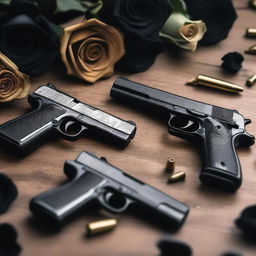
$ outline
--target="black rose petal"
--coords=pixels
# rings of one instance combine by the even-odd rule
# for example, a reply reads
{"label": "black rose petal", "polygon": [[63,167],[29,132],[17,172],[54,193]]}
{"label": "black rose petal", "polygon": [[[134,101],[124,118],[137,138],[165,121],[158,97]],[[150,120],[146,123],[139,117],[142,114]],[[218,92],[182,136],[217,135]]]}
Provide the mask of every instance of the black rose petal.
{"label": "black rose petal", "polygon": [[16,240],[18,236],[17,232],[14,228],[14,227],[7,223],[1,223],[0,226],[0,243],[7,242],[11,242],[16,241]]}
{"label": "black rose petal", "polygon": [[125,54],[118,63],[117,62],[116,68],[121,71],[133,73],[143,72],[147,70],[148,68],[152,66],[157,56],[163,49],[163,45],[161,40],[157,38],[158,39],[145,39],[134,37],[128,37],[126,36],[124,41],[125,41],[126,52]]}
{"label": "black rose petal", "polygon": [[222,57],[223,62],[221,66],[222,66],[222,68],[229,72],[234,73],[238,72],[242,67],[242,64],[244,60],[244,58],[240,53],[236,52],[232,52],[228,53]]}
{"label": "black rose petal", "polygon": [[[9,9],[0,18],[0,51],[12,60],[19,68],[22,72],[31,75],[38,75],[47,71],[58,55],[59,43],[59,38],[46,18],[37,12],[37,7],[33,2],[21,0],[12,0]],[[28,9],[34,11],[28,11]]]}
{"label": "black rose petal", "polygon": [[239,228],[247,235],[254,237],[256,236],[256,205],[252,205],[254,206],[250,206],[244,209],[240,215],[240,216],[235,222],[238,228]]}
{"label": "black rose petal", "polygon": [[206,23],[207,31],[204,36],[202,40],[200,40],[199,44],[204,45],[211,45],[216,43],[224,39],[228,36],[229,32],[233,25],[237,17],[235,9],[231,0],[184,0],[188,8],[188,12],[193,20],[198,20],[202,19]]}
{"label": "black rose petal", "polygon": [[101,20],[111,25],[119,28],[126,34],[131,34],[136,35],[140,37],[146,37],[156,35],[160,30],[170,15],[172,10],[171,4],[169,0],[124,0],[126,1],[118,0],[105,0],[103,6],[98,13]]}
{"label": "black rose petal", "polygon": [[170,256],[168,255],[177,256],[190,256],[192,255],[192,251],[191,247],[187,244],[181,241],[176,240],[176,239],[169,238],[165,238],[158,241],[157,245],[161,252],[161,256]]}
{"label": "black rose petal", "polygon": [[1,173],[0,176],[0,214],[1,214],[7,211],[12,202],[16,199],[18,193],[15,185],[9,177]]}
{"label": "black rose petal", "polygon": [[3,256],[15,256],[19,255],[21,251],[21,247],[16,241],[18,235],[16,230],[15,230],[13,226],[7,223],[2,223],[4,224],[0,224],[0,255]]}
{"label": "black rose petal", "polygon": [[234,252],[227,252],[221,255],[222,256],[243,256],[241,254]]}

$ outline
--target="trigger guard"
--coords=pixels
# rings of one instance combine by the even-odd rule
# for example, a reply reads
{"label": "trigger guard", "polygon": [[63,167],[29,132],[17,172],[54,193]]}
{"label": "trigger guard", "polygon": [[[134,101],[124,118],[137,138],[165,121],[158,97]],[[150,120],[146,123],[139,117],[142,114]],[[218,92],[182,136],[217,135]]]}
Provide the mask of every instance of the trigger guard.
{"label": "trigger guard", "polygon": [[61,128],[61,125],[64,125],[65,129],[69,128],[67,126],[70,122],[75,123],[75,121],[71,120],[66,121],[68,122],[63,121],[59,121],[55,120],[53,122],[53,126],[63,138],[70,141],[74,141],[80,138],[88,128],[80,124],[81,125],[81,129],[78,133],[73,135],[63,131]]}
{"label": "trigger guard", "polygon": [[119,208],[116,208],[112,206],[106,202],[107,198],[106,198],[108,195],[109,193],[109,196],[114,195],[114,196],[116,195],[112,192],[106,192],[106,191],[99,196],[99,200],[102,206],[107,210],[111,212],[116,214],[123,213],[129,206],[131,204],[131,200],[127,199],[126,197],[122,195],[123,199],[124,197],[125,202],[123,206]]}
{"label": "trigger guard", "polygon": [[[187,121],[184,123],[182,123],[183,121],[184,120],[180,121],[182,117],[183,116],[179,116],[171,115],[168,121],[168,130],[171,135],[173,131],[178,132],[184,133],[187,134],[196,134],[201,128],[201,124],[197,121],[199,120],[193,120],[193,118],[183,118]],[[176,118],[177,118],[178,124],[177,126],[171,124],[171,122]],[[188,124],[193,123],[190,125]]]}
{"label": "trigger guard", "polygon": [[[171,115],[171,116],[168,122],[168,133],[171,135],[193,142],[196,142],[201,139],[200,138],[204,137],[204,130],[202,129],[202,125],[196,120],[194,121],[198,122],[198,126],[194,129],[191,131],[184,129],[184,130],[178,127],[178,126],[176,127],[172,125],[171,126],[171,121],[177,116]],[[193,120],[189,119],[189,120],[193,122]]]}

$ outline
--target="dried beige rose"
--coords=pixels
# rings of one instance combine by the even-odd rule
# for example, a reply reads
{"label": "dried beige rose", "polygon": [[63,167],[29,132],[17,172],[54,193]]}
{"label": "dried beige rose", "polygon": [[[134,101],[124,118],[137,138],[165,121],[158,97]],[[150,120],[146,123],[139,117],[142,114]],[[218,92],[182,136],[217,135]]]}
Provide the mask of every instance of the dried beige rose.
{"label": "dried beige rose", "polygon": [[1,53],[0,54],[0,103],[12,101],[12,100],[17,99],[23,98],[27,96],[30,88],[30,81],[28,76],[24,74],[19,71],[17,66],[7,57]]}
{"label": "dried beige rose", "polygon": [[123,36],[118,30],[96,19],[91,19],[89,20],[85,20],[78,24],[65,28],[60,47],[61,56],[69,75],[73,75],[88,82],[93,83],[97,81],[98,79],[108,77],[112,75],[114,71],[114,64],[123,56],[125,52]]}
{"label": "dried beige rose", "polygon": [[197,50],[197,45],[199,41],[203,38],[204,35],[207,30],[205,24],[202,20],[194,21],[189,19],[182,13],[177,12],[173,12],[164,25],[160,32],[160,36],[163,37],[168,43],[168,41],[175,44],[180,47],[186,50],[193,51]]}

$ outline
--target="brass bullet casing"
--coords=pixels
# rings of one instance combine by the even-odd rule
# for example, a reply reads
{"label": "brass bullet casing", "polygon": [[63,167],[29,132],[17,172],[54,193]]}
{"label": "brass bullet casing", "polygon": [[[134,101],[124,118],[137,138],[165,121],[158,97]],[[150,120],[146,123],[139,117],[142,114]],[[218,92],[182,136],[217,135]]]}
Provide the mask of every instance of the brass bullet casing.
{"label": "brass bullet casing", "polygon": [[251,76],[250,76],[246,82],[246,85],[250,87],[254,85],[256,82],[256,74],[255,74]]}
{"label": "brass bullet casing", "polygon": [[256,0],[249,0],[249,7],[253,9],[256,9]]}
{"label": "brass bullet casing", "polygon": [[175,169],[175,165],[176,161],[175,158],[168,158],[166,164],[166,171],[172,173],[173,173],[174,169]]}
{"label": "brass bullet casing", "polygon": [[255,38],[256,36],[256,28],[247,28],[246,33],[246,37],[251,38]]}
{"label": "brass bullet casing", "polygon": [[238,93],[243,91],[243,88],[239,86],[229,82],[204,75],[198,75],[196,78],[188,82],[187,85],[200,86],[202,86],[214,88],[225,91]]}
{"label": "brass bullet casing", "polygon": [[176,182],[185,180],[186,175],[185,172],[181,171],[179,172],[175,172],[177,173],[171,174],[168,178],[168,183],[174,183]]}
{"label": "brass bullet casing", "polygon": [[117,220],[115,219],[106,219],[108,220],[103,220],[89,223],[88,225],[87,223],[87,235],[90,236],[96,235],[107,232],[112,230],[116,227],[117,223]]}
{"label": "brass bullet casing", "polygon": [[245,53],[253,55],[256,55],[256,45],[254,45],[250,47],[249,46],[248,50],[245,51]]}

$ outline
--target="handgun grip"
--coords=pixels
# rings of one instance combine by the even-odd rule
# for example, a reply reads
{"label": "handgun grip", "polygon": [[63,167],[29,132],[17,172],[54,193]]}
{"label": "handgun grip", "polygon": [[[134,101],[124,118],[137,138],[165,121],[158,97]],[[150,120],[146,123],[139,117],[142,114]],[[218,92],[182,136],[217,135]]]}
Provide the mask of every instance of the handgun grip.
{"label": "handgun grip", "polygon": [[81,175],[77,175],[74,179],[63,185],[55,189],[50,190],[35,197],[31,199],[29,207],[32,213],[36,216],[41,218],[45,221],[55,224],[59,225],[68,217],[69,217],[93,200],[97,198],[96,190],[99,185],[104,183],[104,179],[101,177],[89,171],[85,171]]}
{"label": "handgun grip", "polygon": [[30,113],[12,120],[5,123],[0,126],[0,140],[3,145],[8,149],[13,150],[20,155],[24,155],[28,153],[38,146],[49,137],[50,134],[54,132],[51,121],[63,114],[66,111],[54,105],[41,105],[37,109]]}
{"label": "handgun grip", "polygon": [[223,188],[227,190],[234,191],[240,187],[242,180],[242,176],[240,164],[238,157],[235,150],[236,142],[236,137],[232,135],[232,130],[227,128],[227,126],[223,124],[212,118],[207,118],[204,123],[204,128],[205,132],[202,140],[203,148],[203,165],[202,170],[200,174],[200,179],[203,183]]}

